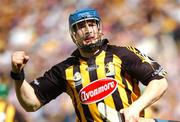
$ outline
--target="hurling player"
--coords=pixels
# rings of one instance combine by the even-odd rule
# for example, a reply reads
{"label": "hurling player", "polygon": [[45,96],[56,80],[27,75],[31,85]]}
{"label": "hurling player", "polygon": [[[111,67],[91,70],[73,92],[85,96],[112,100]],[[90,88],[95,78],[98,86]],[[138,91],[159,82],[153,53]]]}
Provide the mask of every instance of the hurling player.
{"label": "hurling player", "polygon": [[[158,100],[165,92],[168,86],[167,82],[165,78],[166,73],[161,65],[149,57],[140,52],[139,50],[134,47],[126,47],[110,45],[108,39],[103,39],[102,25],[100,16],[96,10],[91,8],[78,9],[69,16],[69,28],[72,41],[77,45],[77,49],[65,60],[53,66],[47,71],[44,72],[44,75],[40,76],[30,83],[27,82],[25,78],[24,68],[30,57],[23,51],[17,51],[12,54],[12,67],[11,76],[15,81],[16,94],[21,105],[27,111],[35,111],[51,101],[64,92],[70,96],[77,116],[76,119],[77,122],[101,122],[108,121],[108,113],[104,107],[105,112],[104,116],[98,108],[99,105],[101,109],[103,104],[117,111],[121,113],[113,115],[120,119],[124,119],[125,121],[130,122],[138,121],[140,117],[144,117],[144,109]],[[147,86],[143,94],[140,93],[140,89],[138,86],[139,82]]]}

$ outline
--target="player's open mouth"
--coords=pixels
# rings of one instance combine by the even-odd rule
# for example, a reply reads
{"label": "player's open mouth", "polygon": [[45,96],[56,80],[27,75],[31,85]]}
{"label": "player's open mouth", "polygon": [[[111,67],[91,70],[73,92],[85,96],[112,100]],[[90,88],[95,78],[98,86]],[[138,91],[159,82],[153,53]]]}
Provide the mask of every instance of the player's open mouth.
{"label": "player's open mouth", "polygon": [[86,44],[90,44],[94,42],[93,41],[94,37],[90,36],[88,38],[87,36],[84,40],[85,45]]}

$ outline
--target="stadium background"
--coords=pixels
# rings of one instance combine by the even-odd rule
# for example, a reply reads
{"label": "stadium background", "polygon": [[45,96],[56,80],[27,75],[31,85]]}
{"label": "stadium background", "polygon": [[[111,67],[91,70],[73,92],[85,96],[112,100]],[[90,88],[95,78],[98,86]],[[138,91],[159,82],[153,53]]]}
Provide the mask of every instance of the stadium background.
{"label": "stadium background", "polygon": [[[0,78],[0,83],[4,82],[8,83],[10,90],[8,100],[14,104],[23,114],[27,116],[30,122],[34,122],[38,120],[38,122],[73,122],[75,114],[69,98],[65,93],[35,113],[27,113],[21,108],[18,102],[14,91],[13,82],[8,75],[11,68],[10,63],[11,65],[10,59],[11,53],[16,50],[25,50],[30,55],[30,59],[25,69],[26,73],[26,77],[28,81],[32,81],[36,77],[40,75],[54,64],[58,63],[68,57],[76,47],[71,40],[68,31],[68,15],[75,9],[89,6],[97,9],[99,12],[102,18],[104,37],[110,39],[110,44],[123,45],[133,45],[162,64],[168,72],[167,78],[169,83],[169,87],[167,93],[156,103],[147,110],[148,117],[152,117],[165,119],[180,120],[180,94],[179,90],[180,84],[180,0],[112,0],[110,1],[104,0],[30,0],[0,0]],[[141,85],[142,91],[145,88]]]}

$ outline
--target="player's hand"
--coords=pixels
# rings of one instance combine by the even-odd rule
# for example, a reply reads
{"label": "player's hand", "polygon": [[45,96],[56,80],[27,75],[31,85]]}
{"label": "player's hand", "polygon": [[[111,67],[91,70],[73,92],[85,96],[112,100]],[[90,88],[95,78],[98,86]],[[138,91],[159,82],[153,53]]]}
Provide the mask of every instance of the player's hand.
{"label": "player's hand", "polygon": [[124,115],[125,122],[138,122],[139,118],[139,113],[140,113],[137,109],[132,107],[133,106],[128,106],[130,107],[122,109],[121,108],[120,113]]}
{"label": "player's hand", "polygon": [[13,53],[11,58],[12,66],[12,72],[19,73],[25,66],[29,59],[29,56],[27,55],[26,54],[24,51],[17,51]]}

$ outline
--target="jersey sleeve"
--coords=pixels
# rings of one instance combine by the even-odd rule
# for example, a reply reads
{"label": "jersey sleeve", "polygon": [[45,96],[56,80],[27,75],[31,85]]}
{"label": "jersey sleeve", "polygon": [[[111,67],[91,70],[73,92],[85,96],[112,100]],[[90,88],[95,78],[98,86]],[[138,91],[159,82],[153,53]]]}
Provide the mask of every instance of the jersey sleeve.
{"label": "jersey sleeve", "polygon": [[166,74],[166,72],[160,64],[155,61],[151,58],[142,53],[137,49],[133,47],[125,47],[123,58],[123,66],[128,73],[135,78],[141,82],[145,85],[149,85],[148,84],[151,80],[164,78]]}
{"label": "jersey sleeve", "polygon": [[63,77],[63,74],[60,68],[62,67],[55,65],[57,66],[54,66],[49,70],[45,72],[43,76],[36,79],[30,83],[33,88],[34,88],[35,92],[36,95],[41,102],[42,104],[46,104],[47,103],[53,99],[54,99],[59,95],[64,92],[65,92],[66,88],[66,82]]}

